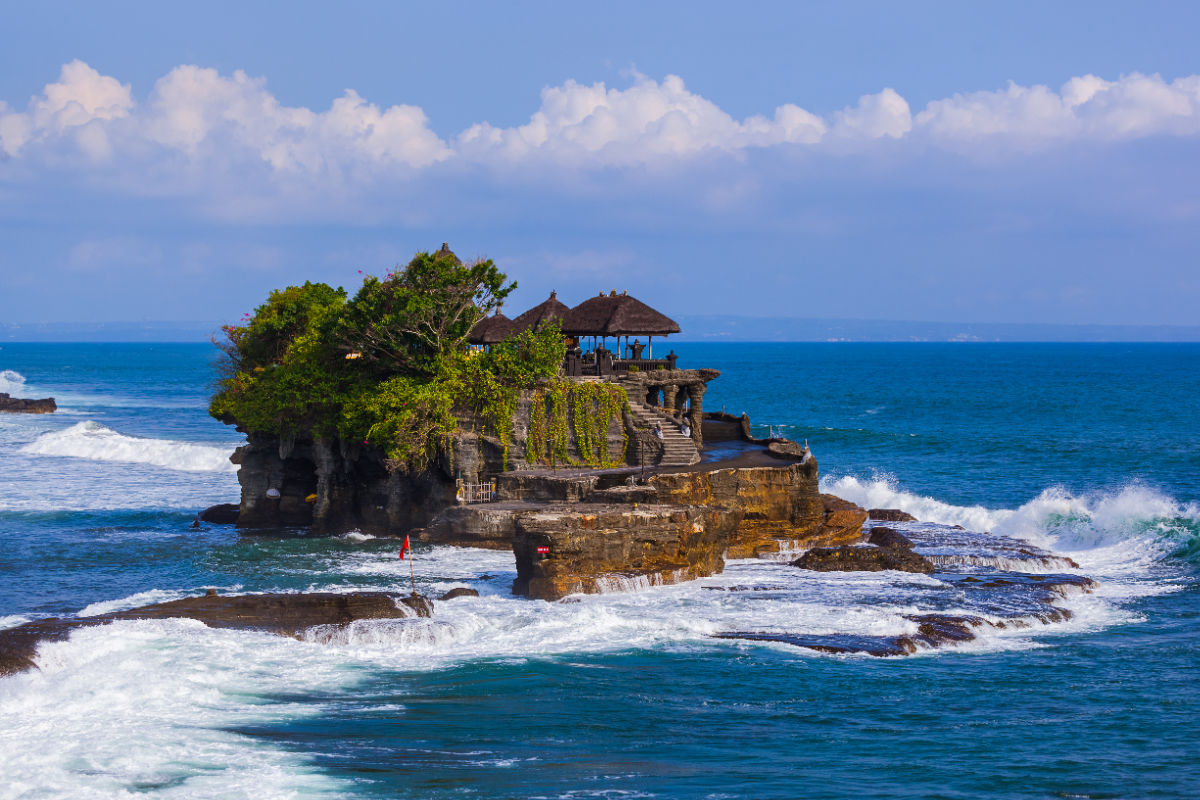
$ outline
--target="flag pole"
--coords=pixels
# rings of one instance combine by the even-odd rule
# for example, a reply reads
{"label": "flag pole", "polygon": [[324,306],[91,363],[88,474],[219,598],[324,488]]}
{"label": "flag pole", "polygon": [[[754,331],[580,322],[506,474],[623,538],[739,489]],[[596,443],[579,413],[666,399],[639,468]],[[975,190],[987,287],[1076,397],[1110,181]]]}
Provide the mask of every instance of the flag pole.
{"label": "flag pole", "polygon": [[413,565],[412,551],[410,547],[408,555],[408,559],[410,563],[410,579],[412,583],[412,593],[415,597],[416,593],[415,584],[415,575]]}

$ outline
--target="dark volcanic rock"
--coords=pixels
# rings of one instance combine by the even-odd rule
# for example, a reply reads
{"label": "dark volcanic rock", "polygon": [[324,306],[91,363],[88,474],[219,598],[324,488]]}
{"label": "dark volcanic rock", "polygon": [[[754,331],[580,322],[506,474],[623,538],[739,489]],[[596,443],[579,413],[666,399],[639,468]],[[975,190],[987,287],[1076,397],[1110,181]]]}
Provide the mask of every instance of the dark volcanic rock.
{"label": "dark volcanic rock", "polygon": [[975,630],[982,627],[995,627],[983,618],[965,615],[924,614],[907,617],[918,624],[917,633],[898,636],[878,636],[847,634],[803,634],[760,632],[735,632],[718,634],[713,638],[779,642],[820,652],[839,654],[857,653],[881,657],[891,657],[909,655],[924,647],[929,649],[971,641],[976,638]]}
{"label": "dark volcanic rock", "polygon": [[466,587],[455,587],[444,594],[438,599],[441,601],[446,601],[461,597],[479,597],[479,591]]}
{"label": "dark volcanic rock", "polygon": [[868,540],[869,543],[881,547],[896,547],[908,550],[912,549],[914,543],[910,539],[894,529],[886,527],[876,527],[871,530]]}
{"label": "dark volcanic rock", "polygon": [[218,504],[205,509],[199,513],[197,518],[201,521],[216,524],[236,524],[238,517],[240,508],[238,504]]}
{"label": "dark volcanic rock", "polygon": [[895,547],[862,547],[843,546],[834,548],[813,548],[791,563],[792,566],[815,571],[872,571],[895,570],[928,574],[934,572],[934,565],[924,558],[906,549]]}
{"label": "dark volcanic rock", "polygon": [[904,522],[913,522],[917,521],[915,517],[908,513],[898,509],[868,509],[868,519],[875,521]]}
{"label": "dark volcanic rock", "polygon": [[0,412],[45,414],[56,411],[57,406],[54,398],[36,399],[12,398],[8,393],[0,393]]}
{"label": "dark volcanic rock", "polygon": [[0,675],[12,674],[36,666],[33,660],[39,642],[65,639],[73,629],[121,620],[183,618],[196,619],[211,627],[256,630],[296,637],[311,627],[345,625],[357,620],[432,616],[432,605],[427,598],[415,594],[406,596],[377,592],[289,594],[262,594],[235,596],[221,596],[211,592],[205,595],[91,617],[45,619],[0,631]]}

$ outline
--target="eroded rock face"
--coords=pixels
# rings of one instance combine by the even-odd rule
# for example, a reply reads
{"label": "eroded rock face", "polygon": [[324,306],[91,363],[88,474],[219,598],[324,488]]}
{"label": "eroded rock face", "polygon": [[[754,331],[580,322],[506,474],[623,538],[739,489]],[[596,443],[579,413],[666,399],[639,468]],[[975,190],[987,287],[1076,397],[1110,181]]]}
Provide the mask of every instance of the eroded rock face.
{"label": "eroded rock face", "polygon": [[532,504],[520,503],[455,505],[442,511],[425,528],[414,531],[412,537],[418,541],[443,545],[511,551],[516,531],[516,514],[538,507]]}
{"label": "eroded rock face", "polygon": [[57,408],[55,398],[36,399],[14,398],[6,393],[0,393],[0,412],[42,414],[55,412]]}
{"label": "eroded rock face", "polygon": [[654,475],[649,478],[650,485],[656,488],[659,501],[722,508],[739,515],[738,524],[729,542],[728,557],[745,558],[780,550],[781,543],[804,541],[811,544],[826,543],[824,537],[836,538],[846,534],[840,527],[822,530],[826,517],[817,486],[818,476],[816,459],[777,467],[746,467]]}
{"label": "eroded rock face", "polygon": [[358,620],[432,616],[432,603],[421,595],[398,595],[378,592],[287,594],[266,594],[223,596],[210,594],[91,617],[45,619],[0,631],[0,676],[36,667],[34,659],[39,642],[65,639],[76,628],[107,623],[118,620],[184,618],[199,620],[210,627],[259,630],[281,635],[298,636],[308,629],[318,626],[342,626]]}
{"label": "eroded rock face", "polygon": [[[454,504],[455,485],[447,466],[437,462],[419,473],[390,469],[380,454],[367,448],[335,439],[297,439],[293,441],[253,433],[248,435],[248,444],[238,449],[231,460],[240,465],[238,476],[243,491],[237,523],[240,528],[310,527],[314,533],[341,532],[356,529],[371,533],[396,534],[427,523],[436,513]],[[478,452],[463,446],[462,461],[478,458]]]}
{"label": "eroded rock face", "polygon": [[934,565],[924,558],[907,549],[896,547],[876,547],[872,546],[860,547],[843,546],[831,548],[813,548],[791,563],[792,566],[815,571],[876,571],[893,570],[929,574],[935,571]]}
{"label": "eroded rock face", "polygon": [[640,583],[648,585],[671,583],[719,573],[724,567],[722,553],[737,522],[736,515],[723,509],[692,506],[576,506],[559,506],[515,515],[516,532],[513,543],[518,575],[512,592],[536,599],[554,600],[576,593],[594,593]]}

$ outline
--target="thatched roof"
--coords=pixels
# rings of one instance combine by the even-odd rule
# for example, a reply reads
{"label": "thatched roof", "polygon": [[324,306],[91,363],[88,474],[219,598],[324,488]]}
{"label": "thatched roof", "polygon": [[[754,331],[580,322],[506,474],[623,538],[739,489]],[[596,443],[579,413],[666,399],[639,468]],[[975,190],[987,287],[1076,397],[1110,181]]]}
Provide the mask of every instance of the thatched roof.
{"label": "thatched roof", "polygon": [[492,345],[503,341],[515,330],[514,322],[498,311],[492,316],[483,318],[472,328],[468,337],[468,343],[476,345]]}
{"label": "thatched roof", "polygon": [[567,306],[557,299],[556,292],[552,291],[548,299],[542,303],[517,316],[513,321],[514,330],[519,332],[529,329],[537,330],[546,322],[553,320],[561,324],[570,310]]}
{"label": "thatched roof", "polygon": [[433,254],[435,259],[449,258],[453,260],[457,265],[462,266],[462,261],[449,249],[448,244],[444,242],[440,250]]}
{"label": "thatched roof", "polygon": [[563,332],[570,335],[585,336],[664,335],[681,332],[679,325],[671,319],[626,293],[618,295],[614,291],[607,295],[601,294],[583,302],[571,310],[564,319],[562,324]]}

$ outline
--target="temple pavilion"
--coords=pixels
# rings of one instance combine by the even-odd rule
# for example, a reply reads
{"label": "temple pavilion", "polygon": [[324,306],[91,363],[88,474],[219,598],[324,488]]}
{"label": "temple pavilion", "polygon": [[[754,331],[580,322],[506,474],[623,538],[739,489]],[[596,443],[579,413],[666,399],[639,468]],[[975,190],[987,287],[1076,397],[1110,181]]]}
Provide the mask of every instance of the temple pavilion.
{"label": "temple pavilion", "polygon": [[564,371],[568,376],[609,375],[658,369],[675,369],[676,356],[672,351],[665,358],[655,359],[653,355],[653,339],[681,332],[675,321],[625,292],[619,294],[614,290],[588,299],[573,308],[566,306],[552,291],[548,299],[510,320],[501,313],[480,320],[470,332],[469,343],[479,346],[489,346],[524,330],[537,330],[551,322],[557,324],[569,341]]}

